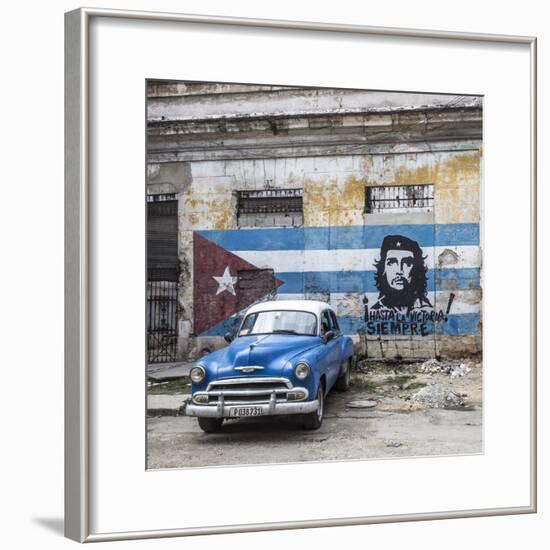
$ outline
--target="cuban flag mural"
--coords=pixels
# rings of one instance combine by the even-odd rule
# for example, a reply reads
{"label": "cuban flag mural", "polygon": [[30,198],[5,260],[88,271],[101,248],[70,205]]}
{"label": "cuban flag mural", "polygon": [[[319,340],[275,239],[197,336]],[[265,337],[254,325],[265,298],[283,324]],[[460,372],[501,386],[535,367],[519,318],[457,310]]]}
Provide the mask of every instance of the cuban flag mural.
{"label": "cuban flag mural", "polygon": [[196,334],[223,334],[233,328],[235,314],[269,295],[274,295],[277,288],[283,285],[283,281],[274,276],[273,268],[259,268],[250,262],[197,232],[194,232],[194,325]]}
{"label": "cuban flag mural", "polygon": [[338,312],[343,331],[351,336],[362,334],[369,338],[397,338],[424,337],[436,334],[452,336],[474,334],[480,329],[480,236],[478,223],[444,224],[367,225],[361,226],[265,228],[195,231],[194,239],[194,331],[197,336],[222,335],[234,328],[236,315],[253,303],[266,298],[296,299],[312,297],[327,299]]}

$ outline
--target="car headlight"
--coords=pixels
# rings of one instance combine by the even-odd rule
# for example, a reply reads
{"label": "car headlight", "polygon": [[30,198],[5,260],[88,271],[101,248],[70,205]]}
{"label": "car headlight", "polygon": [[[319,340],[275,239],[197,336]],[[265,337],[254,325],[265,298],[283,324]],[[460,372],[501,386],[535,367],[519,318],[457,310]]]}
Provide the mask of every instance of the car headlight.
{"label": "car headlight", "polygon": [[205,370],[202,366],[198,365],[199,366],[194,366],[190,371],[190,377],[193,383],[197,384],[203,381],[206,375]]}
{"label": "car headlight", "polygon": [[304,380],[309,377],[311,372],[310,368],[307,364],[302,362],[298,362],[295,367],[294,372],[296,377],[300,380]]}

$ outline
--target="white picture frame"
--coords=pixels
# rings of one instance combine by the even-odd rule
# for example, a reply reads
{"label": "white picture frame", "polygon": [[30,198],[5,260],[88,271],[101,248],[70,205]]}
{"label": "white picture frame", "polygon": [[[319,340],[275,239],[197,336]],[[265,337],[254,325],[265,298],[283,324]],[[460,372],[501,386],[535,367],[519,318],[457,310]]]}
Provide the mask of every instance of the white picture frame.
{"label": "white picture frame", "polygon": [[[327,24],[123,11],[85,8],[66,14],[66,215],[65,458],[65,535],[79,542],[302,528],[536,512],[536,110],[536,38]],[[529,269],[522,276],[530,291],[528,303],[518,306],[525,326],[518,340],[518,356],[527,366],[516,389],[521,398],[521,419],[510,430],[517,430],[522,456],[511,466],[523,465],[511,475],[518,477],[517,494],[495,494],[494,499],[463,499],[464,505],[445,506],[443,500],[432,509],[415,510],[410,502],[409,510],[356,513],[339,515],[336,508],[291,519],[273,510],[269,521],[237,522],[212,521],[200,510],[187,521],[163,526],[154,520],[148,525],[136,518],[137,527],[131,522],[132,511],[116,517],[107,504],[122,510],[121,502],[108,496],[105,488],[124,467],[103,449],[113,445],[113,438],[103,429],[108,408],[117,401],[105,392],[105,361],[98,326],[107,325],[109,296],[100,297],[104,291],[101,267],[113,252],[105,247],[105,231],[112,236],[119,228],[98,218],[111,219],[105,208],[105,190],[96,185],[105,173],[97,163],[102,157],[97,144],[109,140],[99,111],[117,108],[122,116],[135,117],[138,125],[143,123],[138,96],[145,102],[143,88],[137,91],[136,102],[107,104],[104,85],[112,77],[115,66],[103,65],[106,49],[116,58],[114,46],[121,31],[116,24],[135,26],[130,35],[147,43],[146,32],[178,42],[180,33],[199,28],[203,34],[218,33],[218,49],[222,40],[237,33],[243,41],[238,46],[270,40],[284,41],[273,34],[280,32],[286,38],[319,43],[343,38],[362,40],[372,38],[371,48],[404,48],[400,41],[419,41],[436,52],[444,41],[454,48],[488,47],[489,55],[509,55],[518,62],[522,101],[517,118],[518,130],[511,140],[529,140],[517,162],[521,170],[524,199],[516,202],[520,213],[514,235],[529,236]],[[191,476],[208,489],[208,476],[223,480],[224,467],[214,472],[208,469],[198,471],[146,473],[149,484],[162,493],[170,490],[169,476]],[[493,227],[507,236],[506,218],[495,216],[485,234],[487,265],[484,288],[496,280],[492,250],[498,251],[498,237],[493,236]],[[506,312],[488,298],[483,306],[487,309],[485,342],[491,347],[497,339],[499,318]],[[495,417],[489,415],[486,427],[486,458],[493,448],[502,450],[505,441],[497,441]],[[143,417],[128,417],[128,437],[139,447],[139,436],[144,440]],[[333,476],[338,465],[301,465],[297,474],[285,469],[285,475],[307,476],[317,469]],[[144,401],[143,372],[137,369],[128,385],[137,401]],[[122,51],[128,58],[128,64],[149,71],[159,58],[148,59]],[[485,207],[489,214],[497,198],[491,181],[485,180]],[[143,235],[134,233],[130,245],[138,269]],[[144,155],[134,156],[139,141],[126,147],[137,171],[143,171]],[[249,468],[245,474],[260,483],[268,467],[281,469],[280,465]],[[499,142],[488,140],[486,167],[501,153]],[[113,376],[109,386],[115,391],[125,387],[125,373]],[[383,465],[366,461],[353,464],[355,473]],[[133,193],[131,186],[110,190],[116,200]],[[129,204],[142,202],[144,188],[137,185]],[[415,459],[418,470],[428,472],[434,463]],[[498,110],[498,98],[487,95],[488,110]],[[498,134],[489,113],[486,134]],[[465,466],[458,458],[441,458],[454,467]],[[442,75],[441,88],[457,86],[454,82]],[[164,61],[153,76],[166,78]],[[136,343],[136,356],[145,352],[143,343]],[[136,296],[135,312],[141,312],[140,294]],[[489,367],[488,392],[492,391],[491,363]],[[260,70],[255,81],[264,81],[266,77]],[[177,72],[186,78],[185,67],[178,67]],[[387,89],[401,89],[388,80]],[[208,80],[222,79],[219,71]],[[136,457],[145,471],[143,456]],[[237,469],[231,468],[232,477],[238,478]],[[411,81],[410,90],[419,89]],[[127,452],[136,450],[131,443]],[[400,463],[406,472],[406,460]],[[337,497],[347,494],[343,488]],[[206,67],[200,76],[209,74]]]}

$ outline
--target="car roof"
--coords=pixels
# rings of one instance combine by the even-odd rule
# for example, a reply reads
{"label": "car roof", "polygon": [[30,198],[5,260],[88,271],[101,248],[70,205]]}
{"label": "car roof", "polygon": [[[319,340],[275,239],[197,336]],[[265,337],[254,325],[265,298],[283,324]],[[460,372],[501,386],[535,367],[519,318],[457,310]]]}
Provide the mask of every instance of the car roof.
{"label": "car roof", "polygon": [[287,310],[296,311],[305,311],[318,315],[326,309],[334,310],[328,303],[317,300],[276,300],[274,301],[267,301],[258,303],[252,306],[247,310],[247,314],[263,311]]}

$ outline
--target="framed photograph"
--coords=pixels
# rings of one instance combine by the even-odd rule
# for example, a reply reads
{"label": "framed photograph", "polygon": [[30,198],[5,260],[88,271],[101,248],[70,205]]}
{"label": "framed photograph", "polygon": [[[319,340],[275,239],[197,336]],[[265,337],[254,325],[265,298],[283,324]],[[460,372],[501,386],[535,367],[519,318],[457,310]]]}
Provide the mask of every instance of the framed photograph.
{"label": "framed photograph", "polygon": [[527,513],[536,511],[536,230],[536,38],[83,8],[66,14],[66,490],[66,536],[82,542]]}

